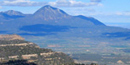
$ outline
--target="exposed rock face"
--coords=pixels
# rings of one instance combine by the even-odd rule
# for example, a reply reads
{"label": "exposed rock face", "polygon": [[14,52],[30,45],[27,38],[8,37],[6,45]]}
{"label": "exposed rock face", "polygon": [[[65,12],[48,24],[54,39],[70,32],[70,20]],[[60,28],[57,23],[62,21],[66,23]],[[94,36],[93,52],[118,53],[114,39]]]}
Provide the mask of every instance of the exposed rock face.
{"label": "exposed rock face", "polygon": [[[71,58],[67,55],[61,52],[55,52],[50,49],[46,49],[38,47],[35,43],[33,43],[23,40],[25,39],[18,35],[0,35],[0,62],[4,63],[2,62],[6,61],[7,61],[7,62],[11,60],[27,60],[28,62],[32,62],[38,65],[73,65],[74,63],[73,59]],[[13,63],[12,65],[14,65]]]}
{"label": "exposed rock face", "polygon": [[18,35],[13,34],[15,35],[0,35],[0,40],[23,40],[25,39]]}

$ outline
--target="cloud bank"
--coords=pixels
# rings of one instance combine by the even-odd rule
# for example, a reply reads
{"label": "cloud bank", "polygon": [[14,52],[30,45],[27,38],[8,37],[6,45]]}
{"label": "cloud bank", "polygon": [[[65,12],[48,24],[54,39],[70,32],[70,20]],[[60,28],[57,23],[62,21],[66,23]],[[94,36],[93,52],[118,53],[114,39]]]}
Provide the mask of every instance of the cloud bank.
{"label": "cloud bank", "polygon": [[58,0],[55,2],[49,2],[50,5],[55,6],[70,7],[79,7],[92,6],[102,6],[102,4],[101,3],[93,2],[85,3],[80,1],[72,0]]}
{"label": "cloud bank", "polygon": [[120,16],[124,15],[122,16],[130,16],[130,12],[116,12],[115,14]]}
{"label": "cloud bank", "polygon": [[101,2],[103,0],[89,0],[92,2]]}
{"label": "cloud bank", "polygon": [[3,6],[0,6],[0,10],[2,7]]}
{"label": "cloud bank", "polygon": [[4,1],[0,1],[0,5],[3,6],[39,6],[43,4],[48,4],[45,2],[39,2],[27,0],[2,0]]}
{"label": "cloud bank", "polygon": [[0,2],[0,6],[41,6],[48,5],[62,7],[79,7],[92,6],[102,6],[101,2],[100,4],[101,0],[90,0],[90,2],[86,3],[80,1],[72,0],[57,0],[53,2],[44,2],[46,1],[40,2],[28,0],[3,0],[1,1]]}

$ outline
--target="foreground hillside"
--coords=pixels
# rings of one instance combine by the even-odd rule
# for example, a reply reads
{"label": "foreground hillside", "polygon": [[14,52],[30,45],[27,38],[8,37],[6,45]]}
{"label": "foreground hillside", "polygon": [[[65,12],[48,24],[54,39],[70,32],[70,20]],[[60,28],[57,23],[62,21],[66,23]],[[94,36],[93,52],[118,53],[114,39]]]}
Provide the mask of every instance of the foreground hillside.
{"label": "foreground hillside", "polygon": [[[61,52],[55,52],[50,49],[47,49],[41,48],[35,44],[24,40],[23,39],[22,40],[20,36],[16,35],[0,35],[1,39],[0,40],[0,62],[6,62],[10,60],[20,60],[24,59],[22,60],[27,60],[27,62],[31,62],[35,63],[39,65],[63,65],[61,64],[65,65],[72,64],[74,63],[72,59],[68,56],[65,54]],[[11,37],[14,36],[19,38],[13,39],[11,39],[15,37]],[[3,37],[4,39],[1,38]]]}

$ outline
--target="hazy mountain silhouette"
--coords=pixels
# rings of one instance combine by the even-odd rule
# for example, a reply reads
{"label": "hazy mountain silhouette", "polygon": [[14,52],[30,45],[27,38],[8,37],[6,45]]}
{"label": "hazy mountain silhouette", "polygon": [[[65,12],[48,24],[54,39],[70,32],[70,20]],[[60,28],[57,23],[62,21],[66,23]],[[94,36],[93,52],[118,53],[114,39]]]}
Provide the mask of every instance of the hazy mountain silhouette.
{"label": "hazy mountain silhouette", "polygon": [[[101,37],[103,34],[103,37],[107,35],[104,35],[104,33],[111,33],[122,32],[126,32],[130,31],[129,29],[126,29],[117,27],[113,27],[107,26],[98,20],[92,17],[86,17],[82,15],[76,16],[72,16],[68,14],[62,10],[59,9],[48,5],[44,6],[38,10],[33,14],[24,14],[20,12],[11,10],[5,12],[1,12],[0,15],[0,30],[3,31],[4,31],[8,34],[13,34],[11,33],[26,35],[32,35],[34,34],[36,36],[44,35],[48,35],[48,34],[54,35],[60,32],[62,35],[62,32],[66,32],[63,34],[66,36],[78,36],[82,37],[82,36],[86,37],[97,36]],[[80,33],[81,33],[82,31],[82,34],[77,34]],[[49,33],[48,32],[49,30]]]}
{"label": "hazy mountain silhouette", "polygon": [[24,14],[20,12],[12,10],[8,10],[10,11],[0,12],[0,16],[1,18],[10,19],[14,19],[24,17]]}

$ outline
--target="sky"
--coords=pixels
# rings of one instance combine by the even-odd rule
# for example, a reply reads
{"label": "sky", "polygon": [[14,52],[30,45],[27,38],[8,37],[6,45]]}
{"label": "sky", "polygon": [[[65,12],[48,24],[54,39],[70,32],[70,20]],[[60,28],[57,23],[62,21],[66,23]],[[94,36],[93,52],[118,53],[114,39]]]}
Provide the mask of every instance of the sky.
{"label": "sky", "polygon": [[0,0],[0,11],[14,10],[19,11],[23,13],[30,14],[32,14],[40,8],[46,5],[51,5],[51,6],[59,8],[63,10],[67,13],[73,16],[79,15],[83,15],[89,17],[93,17],[106,24],[106,25],[113,26],[118,26],[126,28],[129,28],[130,30],[130,0]]}

